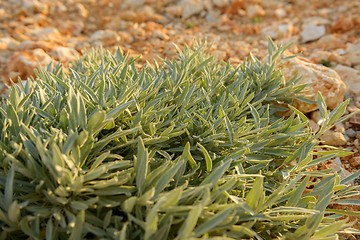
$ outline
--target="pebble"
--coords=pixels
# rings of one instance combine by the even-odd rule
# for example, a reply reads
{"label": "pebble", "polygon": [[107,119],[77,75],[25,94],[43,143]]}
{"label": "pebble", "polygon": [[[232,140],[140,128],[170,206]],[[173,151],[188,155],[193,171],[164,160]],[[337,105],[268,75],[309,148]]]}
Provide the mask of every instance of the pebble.
{"label": "pebble", "polygon": [[332,50],[341,48],[345,48],[345,45],[343,41],[339,39],[336,35],[332,34],[328,34],[321,37],[316,43],[316,47],[319,48],[326,50]]}
{"label": "pebble", "polygon": [[68,62],[77,60],[80,56],[80,54],[73,48],[58,46],[60,47],[56,47],[52,52],[51,50],[50,55],[54,57],[57,60],[61,62]]}
{"label": "pebble", "polygon": [[3,37],[5,38],[0,38],[0,50],[17,50],[19,48],[20,42],[16,40],[11,37]]}
{"label": "pebble", "polygon": [[179,6],[171,5],[167,7],[166,6],[165,11],[169,16],[174,17],[181,17],[182,15],[182,8]]}
{"label": "pebble", "polygon": [[360,41],[356,42],[358,43],[352,44],[348,44],[348,45],[346,49],[347,54],[345,55],[347,59],[351,62],[352,65],[359,65],[360,63]]}
{"label": "pebble", "polygon": [[360,156],[355,156],[349,160],[349,162],[352,167],[356,167],[360,166]]}
{"label": "pebble", "polygon": [[80,16],[84,18],[88,17],[89,13],[89,12],[83,4],[79,3],[78,2],[75,6],[79,15]]}
{"label": "pebble", "polygon": [[328,130],[320,137],[320,141],[321,140],[323,144],[327,145],[336,146],[341,146],[346,145],[347,141],[345,137],[342,133],[333,131],[332,130]]}
{"label": "pebble", "polygon": [[181,2],[179,4],[182,10],[182,18],[184,18],[185,19],[197,14],[204,10],[204,5],[202,0],[181,0]]}
{"label": "pebble", "polygon": [[312,132],[316,133],[320,128],[320,126],[314,121],[310,119],[309,121],[309,125],[312,130]]}
{"label": "pebble", "polygon": [[15,80],[19,77],[22,79],[26,79],[29,77],[34,75],[34,70],[38,65],[42,66],[46,66],[52,62],[54,60],[42,49],[38,48],[38,49],[31,50],[21,51],[16,52],[11,58],[8,64],[8,71],[10,76]]}
{"label": "pebble", "polygon": [[302,37],[302,42],[304,43],[316,40],[324,36],[326,31],[324,26],[322,25],[305,24],[304,26],[303,24],[303,29],[300,33],[301,39]]}
{"label": "pebble", "polygon": [[356,136],[356,131],[351,128],[350,128],[346,130],[345,133],[348,137],[353,138]]}
{"label": "pebble", "polygon": [[[324,98],[325,101],[328,108],[332,109],[339,105],[343,101],[345,93],[346,86],[337,73],[333,70],[329,68],[309,62],[304,59],[296,57],[288,59],[279,61],[278,64],[279,68],[281,69],[286,80],[290,80],[296,75],[302,76],[298,84],[305,84],[309,85],[304,89],[304,95],[309,98],[316,101],[317,99],[318,92],[320,92]],[[318,108],[317,104],[309,104],[299,101],[294,101],[294,106],[304,113],[312,112]]]}
{"label": "pebble", "polygon": [[40,39],[43,41],[56,42],[61,41],[62,36],[61,35],[58,29],[53,27],[48,27],[44,28],[37,28],[29,32],[33,39],[33,40],[37,40]]}
{"label": "pebble", "polygon": [[345,125],[343,123],[339,122],[340,123],[336,123],[335,126],[335,132],[339,132],[343,134],[345,134],[346,129],[345,131]]}
{"label": "pebble", "polygon": [[48,14],[48,5],[45,3],[40,1],[34,0],[22,0],[20,1],[21,11],[28,15],[31,15],[35,13],[40,13],[46,15]]}
{"label": "pebble", "polygon": [[167,34],[160,30],[155,30],[153,33],[153,37],[158,38],[162,40],[169,40],[169,36]]}
{"label": "pebble", "polygon": [[230,4],[229,0],[212,0],[213,4],[217,7],[222,8],[228,6]]}
{"label": "pebble", "polygon": [[285,17],[287,14],[286,10],[282,8],[277,8],[274,12],[276,17],[280,19]]}
{"label": "pebble", "polygon": [[353,94],[355,95],[359,95],[360,93],[360,71],[347,66],[345,66],[340,64],[336,66],[335,65],[334,69],[340,76],[347,86],[348,91]]}
{"label": "pebble", "polygon": [[120,37],[115,31],[106,29],[108,30],[99,30],[93,33],[90,37],[90,41],[96,46],[108,46],[113,45],[120,41]]}
{"label": "pebble", "polygon": [[261,34],[265,37],[269,36],[270,37],[275,40],[278,39],[282,38],[286,38],[291,37],[293,33],[293,28],[294,30],[292,23],[288,23],[284,24],[278,24],[272,25],[265,27],[261,30]]}
{"label": "pebble", "polygon": [[257,17],[261,17],[265,15],[266,13],[264,9],[259,5],[255,4],[249,4],[251,5],[246,5],[246,13],[247,17],[252,18]]}
{"label": "pebble", "polygon": [[136,8],[144,5],[145,4],[145,0],[126,0],[121,4],[123,4],[123,8],[128,8],[128,7],[132,8]]}
{"label": "pebble", "polygon": [[[342,163],[340,159],[338,157],[333,160],[331,166],[330,164],[331,169],[339,175],[341,181],[342,180],[346,178],[351,175],[351,173],[342,167]],[[354,182],[354,180],[348,182],[348,184],[353,184]]]}

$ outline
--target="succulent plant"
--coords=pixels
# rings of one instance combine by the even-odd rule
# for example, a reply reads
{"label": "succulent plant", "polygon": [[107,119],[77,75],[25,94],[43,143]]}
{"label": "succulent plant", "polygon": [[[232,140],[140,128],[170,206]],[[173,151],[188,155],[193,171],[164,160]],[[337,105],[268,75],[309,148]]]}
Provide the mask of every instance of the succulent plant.
{"label": "succulent plant", "polygon": [[[115,54],[102,50],[94,50],[88,53],[67,72],[60,65],[39,70],[35,79],[29,79],[12,85],[0,108],[0,239],[262,239],[335,239],[340,231],[357,232],[342,217],[359,213],[332,208],[330,204],[359,204],[350,197],[358,195],[358,187],[345,184],[360,174],[356,173],[341,181],[331,170],[308,170],[321,162],[346,153],[319,145],[316,138],[343,116],[347,103],[345,102],[329,114],[320,95],[319,106],[325,121],[317,134],[311,132],[306,116],[291,106],[287,107],[293,98],[299,96],[303,86],[296,85],[297,77],[287,82],[283,81],[281,72],[276,69],[276,60],[285,49],[269,42],[269,58],[265,63],[253,58],[236,67],[207,56],[202,45],[180,51],[177,58],[156,64],[147,64],[140,68],[135,65],[136,60],[124,55],[120,49]],[[284,117],[275,113],[289,109],[292,115]]]}

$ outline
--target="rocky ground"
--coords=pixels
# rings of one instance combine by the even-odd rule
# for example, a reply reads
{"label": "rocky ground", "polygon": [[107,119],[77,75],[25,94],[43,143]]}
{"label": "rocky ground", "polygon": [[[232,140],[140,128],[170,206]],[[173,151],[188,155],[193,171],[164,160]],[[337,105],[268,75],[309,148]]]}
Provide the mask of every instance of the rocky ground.
{"label": "rocky ground", "polygon": [[[39,63],[42,67],[53,61],[60,62],[65,64],[79,58],[84,50],[96,46],[102,46],[108,49],[114,49],[119,46],[125,51],[133,55],[142,55],[141,61],[151,61],[164,57],[172,57],[177,53],[173,43],[179,46],[190,45],[196,40],[208,39],[210,53],[220,59],[236,64],[240,63],[251,53],[261,59],[267,54],[267,36],[279,43],[294,42],[289,51],[299,56],[289,61],[279,63],[287,80],[295,74],[303,75],[302,81],[310,84],[307,93],[310,98],[315,97],[318,90],[322,93],[329,107],[333,108],[345,98],[352,98],[347,113],[359,110],[360,106],[360,1],[354,0],[199,0],[66,0],[59,1],[47,0],[0,0],[0,74],[3,83],[19,77],[24,79],[33,75],[33,70]],[[336,159],[329,164],[344,177],[360,169],[360,115],[356,115],[346,122],[338,124],[322,137],[324,144],[349,148],[353,154],[347,157]],[[314,130],[318,129],[321,120],[315,106],[295,103],[298,108],[309,116]]]}

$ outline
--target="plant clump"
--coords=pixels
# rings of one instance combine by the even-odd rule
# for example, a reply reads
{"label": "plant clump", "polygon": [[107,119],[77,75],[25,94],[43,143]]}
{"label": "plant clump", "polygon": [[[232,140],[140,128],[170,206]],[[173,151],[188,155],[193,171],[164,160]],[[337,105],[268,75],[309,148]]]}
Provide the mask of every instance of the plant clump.
{"label": "plant clump", "polygon": [[[307,171],[310,167],[344,153],[336,150],[325,151],[316,139],[342,116],[346,107],[346,101],[329,114],[320,95],[319,104],[324,123],[318,133],[312,133],[306,117],[296,109],[287,105],[295,97],[300,96],[301,86],[296,85],[296,76],[292,81],[284,82],[280,71],[276,70],[276,60],[285,49],[269,42],[269,58],[265,63],[253,58],[236,67],[207,56],[203,47],[185,48],[176,59],[163,61],[161,65],[146,65],[140,69],[135,66],[135,61],[119,50],[114,54],[103,51],[93,51],[75,63],[67,74],[60,66],[38,71],[36,81],[30,79],[12,85],[0,108],[0,238],[9,239],[240,239],[335,239],[339,231],[354,231],[343,217],[354,212],[330,208],[332,204],[352,204],[355,200],[348,199],[358,194],[358,188],[345,184],[360,175],[355,174],[341,181],[337,175],[328,170]],[[285,109],[292,111],[289,117],[282,117],[276,113]]]}

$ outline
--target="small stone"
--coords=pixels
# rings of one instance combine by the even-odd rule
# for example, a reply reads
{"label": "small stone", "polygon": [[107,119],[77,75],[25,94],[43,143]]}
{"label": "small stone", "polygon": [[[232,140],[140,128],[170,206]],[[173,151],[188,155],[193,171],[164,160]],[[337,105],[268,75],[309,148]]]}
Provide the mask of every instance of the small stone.
{"label": "small stone", "polygon": [[127,0],[123,3],[121,4],[123,4],[123,8],[129,8],[127,7],[133,8],[137,8],[144,5],[145,4],[145,0]]}
{"label": "small stone", "polygon": [[356,131],[351,128],[350,128],[346,130],[345,133],[348,137],[353,138],[356,136]]}
{"label": "small stone", "polygon": [[182,8],[180,6],[176,6],[172,5],[167,7],[166,6],[165,11],[169,16],[174,17],[181,17],[182,15]]}
{"label": "small stone", "polygon": [[30,34],[33,38],[33,40],[40,40],[44,41],[57,42],[61,41],[62,36],[57,28],[49,27],[45,28],[38,28],[31,31],[30,30]]}
{"label": "small stone", "polygon": [[320,112],[318,109],[317,111],[313,111],[310,116],[313,121],[318,124],[321,120],[322,122],[321,114],[320,116]]}
{"label": "small stone", "polygon": [[360,71],[347,66],[342,65],[338,64],[340,65],[335,66],[334,70],[339,74],[341,78],[347,86],[348,91],[355,95],[359,95],[360,93]]}
{"label": "small stone", "polygon": [[47,4],[37,0],[21,0],[20,7],[21,5],[21,11],[25,12],[25,14],[30,15],[37,14],[35,13],[40,13],[45,15],[48,14],[48,6]]}
{"label": "small stone", "polygon": [[320,38],[316,43],[316,47],[319,48],[326,50],[332,50],[340,48],[344,48],[345,46],[344,42],[339,39],[336,35],[330,34],[329,35],[325,35]]}
{"label": "small stone", "polygon": [[360,41],[356,42],[358,43],[352,44],[348,44],[347,48],[346,49],[347,54],[345,56],[350,62],[353,65],[359,65],[360,63]]}
{"label": "small stone", "polygon": [[309,122],[310,127],[312,130],[312,132],[316,133],[320,128],[318,124],[314,121],[310,119]]}
{"label": "small stone", "polygon": [[336,146],[341,146],[346,145],[347,142],[343,134],[339,132],[335,132],[331,130],[329,130],[325,132],[320,138],[323,144],[327,145]]}
{"label": "small stone", "polygon": [[246,13],[247,17],[251,18],[264,16],[266,13],[264,9],[259,5],[255,4],[250,4],[252,5],[247,5],[246,8]]}
{"label": "small stone", "polygon": [[84,18],[88,17],[89,13],[89,12],[83,4],[79,3],[78,2],[75,6],[80,16]]}
{"label": "small stone", "polygon": [[17,50],[20,44],[20,42],[19,42],[14,39],[10,37],[3,37],[5,38],[0,38],[0,50]]}
{"label": "small stone", "polygon": [[[342,180],[346,178],[351,175],[351,173],[345,169],[343,168],[341,160],[337,157],[338,158],[335,158],[330,166],[333,171],[334,172],[339,174],[340,180]],[[347,183],[352,184],[354,183],[354,180],[351,181]]]}
{"label": "small stone", "polygon": [[357,147],[359,147],[360,145],[359,139],[355,139],[354,141],[354,145]]}
{"label": "small stone", "polygon": [[55,59],[61,62],[68,62],[76,60],[80,57],[80,54],[73,48],[58,46],[60,47],[57,47],[52,51],[50,53]]}
{"label": "small stone", "polygon": [[213,4],[217,7],[222,8],[228,6],[230,2],[228,1],[230,0],[212,0]]}
{"label": "small stone", "polygon": [[279,25],[277,24],[265,27],[262,29],[261,34],[265,37],[269,36],[274,40],[282,38],[287,38],[292,36],[293,30],[294,29],[292,24],[290,23],[286,23],[288,24],[281,24]]}
{"label": "small stone", "polygon": [[216,57],[217,59],[221,60],[225,60],[225,59],[227,55],[228,54],[224,51],[220,50],[216,50],[212,52],[212,55]]}
{"label": "small stone", "polygon": [[[301,76],[301,81],[300,79],[299,84],[309,84],[303,91],[304,96],[308,98],[316,101],[318,92],[322,94],[327,105],[331,109],[332,109],[339,105],[343,100],[345,92],[346,86],[337,73],[333,70],[324,66],[318,65],[308,62],[304,59],[297,57],[293,58],[279,61],[278,64],[279,68],[282,70],[285,80],[289,80],[296,76]],[[305,113],[311,112],[317,110],[318,106],[315,104],[307,104],[303,102],[294,100],[294,105],[301,111]]]}
{"label": "small stone", "polygon": [[202,0],[182,0],[179,4],[179,5],[182,9],[182,17],[185,19],[197,14],[204,10],[204,6]]}
{"label": "small stone", "polygon": [[316,40],[323,36],[323,34],[324,36],[326,31],[324,26],[322,25],[305,24],[303,27],[303,29],[300,33],[301,39],[302,37],[302,42],[304,43]]}
{"label": "small stone", "polygon": [[277,8],[274,12],[276,17],[280,19],[285,17],[287,14],[286,10],[282,8]]}
{"label": "small stone", "polygon": [[153,33],[153,37],[158,38],[162,40],[168,40],[169,38],[169,36],[164,32],[160,30],[155,30]]}
{"label": "small stone", "polygon": [[335,132],[341,132],[339,133],[345,134],[345,127],[343,123],[339,122],[340,123],[336,123],[335,126]]}
{"label": "small stone", "polygon": [[356,156],[352,158],[349,160],[349,162],[352,167],[356,167],[360,166],[360,156]]}
{"label": "small stone", "polygon": [[120,41],[120,37],[115,31],[111,30],[99,30],[95,32],[90,36],[90,41],[96,46],[108,46],[113,45]]}
{"label": "small stone", "polygon": [[18,76],[22,79],[26,79],[29,77],[34,75],[34,69],[38,66],[46,66],[52,62],[54,60],[42,49],[33,49],[35,50],[20,51],[13,54],[9,61],[8,68],[7,70],[15,81]]}

